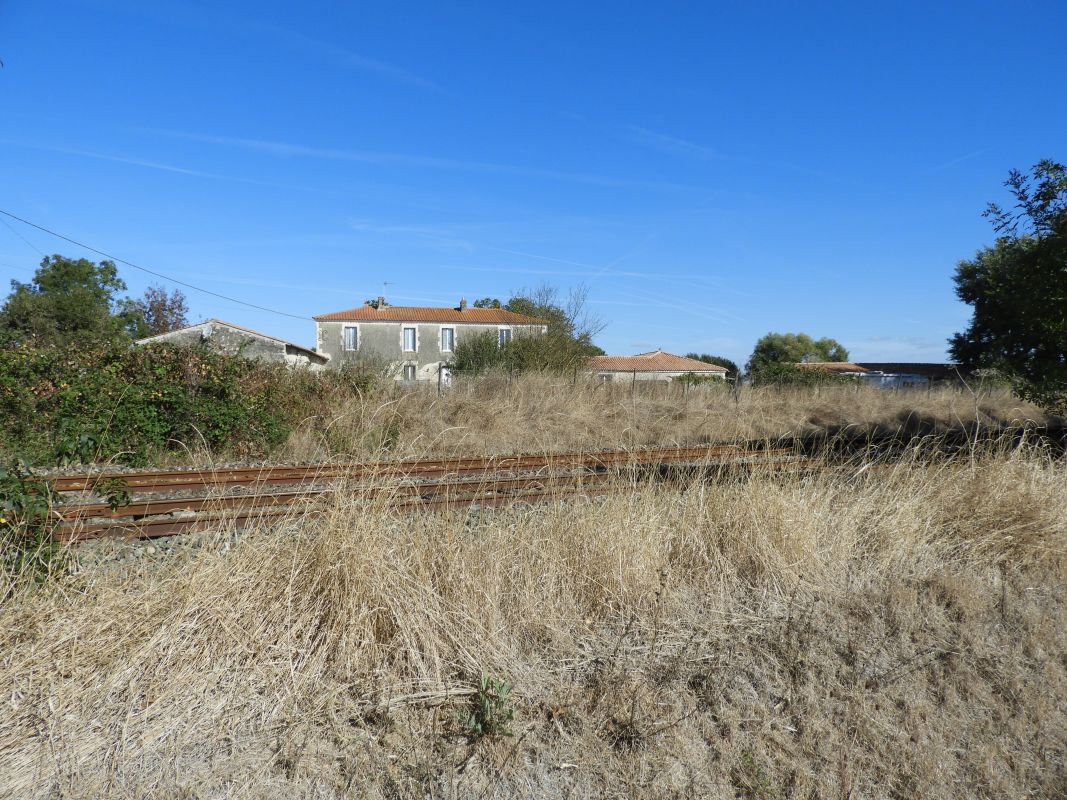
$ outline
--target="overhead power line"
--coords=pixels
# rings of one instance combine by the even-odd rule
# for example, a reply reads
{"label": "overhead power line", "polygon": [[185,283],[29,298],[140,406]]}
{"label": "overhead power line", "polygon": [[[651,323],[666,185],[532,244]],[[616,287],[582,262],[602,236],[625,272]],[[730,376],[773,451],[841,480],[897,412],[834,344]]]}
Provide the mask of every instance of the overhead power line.
{"label": "overhead power line", "polygon": [[0,213],[14,220],[113,261],[195,291],[234,303],[258,310],[286,317],[303,320],[310,320],[310,317],[290,313],[252,303],[199,287],[118,257],[20,217],[1,208]]}

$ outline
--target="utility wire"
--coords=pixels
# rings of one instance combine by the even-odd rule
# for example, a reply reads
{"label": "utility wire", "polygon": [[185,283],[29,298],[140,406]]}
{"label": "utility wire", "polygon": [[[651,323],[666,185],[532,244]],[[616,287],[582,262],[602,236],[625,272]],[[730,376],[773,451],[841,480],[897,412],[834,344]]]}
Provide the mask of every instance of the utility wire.
{"label": "utility wire", "polygon": [[248,302],[196,286],[120,258],[20,217],[1,208],[0,213],[14,220],[111,260],[192,290],[231,302],[262,311],[282,316],[303,320],[310,320],[310,317],[297,315]]}
{"label": "utility wire", "polygon": [[29,247],[43,257],[45,257],[44,253],[25,237],[5,219],[0,218],[0,221],[4,222],[5,227]]}

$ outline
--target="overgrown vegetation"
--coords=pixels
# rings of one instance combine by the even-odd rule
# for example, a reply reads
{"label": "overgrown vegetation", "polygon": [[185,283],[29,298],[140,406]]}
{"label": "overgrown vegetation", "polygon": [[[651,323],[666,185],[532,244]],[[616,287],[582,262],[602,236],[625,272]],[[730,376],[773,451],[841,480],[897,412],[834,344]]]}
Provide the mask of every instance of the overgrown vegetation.
{"label": "overgrown vegetation", "polygon": [[852,377],[838,374],[822,369],[801,367],[791,363],[773,363],[764,365],[750,374],[750,380],[753,386],[805,387],[857,385],[857,381]]}
{"label": "overgrown vegetation", "polygon": [[[856,465],[853,470],[801,475],[759,474],[709,487],[697,480],[674,487],[642,484],[593,500],[475,512],[402,516],[351,495],[337,497],[325,514],[231,542],[223,537],[200,549],[88,567],[33,592],[19,590],[0,607],[0,683],[9,688],[0,717],[0,785],[14,797],[239,795],[407,797],[856,798],[1062,797],[1067,786],[1067,571],[1067,500],[1063,462],[1054,453],[1006,444],[949,461]],[[508,676],[509,690],[481,676]]]}
{"label": "overgrown vegetation", "polygon": [[171,450],[206,449],[245,457],[264,456],[283,443],[295,425],[325,402],[337,402],[366,390],[371,380],[363,375],[347,371],[314,375],[197,348],[161,344],[138,348],[105,343],[63,348],[22,347],[0,351],[0,425],[6,432],[2,450],[32,462],[70,464],[106,460],[143,465]]}
{"label": "overgrown vegetation", "polygon": [[53,491],[49,482],[39,477],[21,460],[13,459],[4,466],[0,466],[0,583],[0,600],[5,599],[18,581],[28,578],[39,584],[62,559],[61,547],[52,539],[56,522],[52,511],[61,501],[61,497]]}
{"label": "overgrown vegetation", "polygon": [[603,328],[603,321],[588,312],[586,306],[587,290],[580,286],[563,299],[553,287],[543,286],[537,289],[518,293],[505,303],[493,298],[485,298],[474,302],[476,308],[500,308],[545,321],[547,330],[544,334],[519,334],[502,343],[493,332],[475,336],[465,336],[456,347],[451,367],[458,373],[470,375],[495,370],[511,372],[574,372],[581,369],[590,356],[604,354],[593,342],[593,336]]}

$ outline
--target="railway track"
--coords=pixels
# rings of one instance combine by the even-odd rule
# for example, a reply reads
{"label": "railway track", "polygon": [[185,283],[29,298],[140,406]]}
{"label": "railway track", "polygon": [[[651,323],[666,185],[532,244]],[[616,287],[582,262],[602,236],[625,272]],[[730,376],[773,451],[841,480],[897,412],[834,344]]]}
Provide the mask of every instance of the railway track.
{"label": "railway track", "polygon": [[[534,503],[570,496],[592,496],[632,485],[628,473],[685,464],[724,469],[782,469],[814,465],[812,460],[795,456],[790,448],[748,448],[736,445],[708,446],[478,458],[422,459],[349,464],[85,474],[55,477],[50,481],[57,492],[90,492],[103,481],[121,480],[133,498],[119,506],[106,503],[74,503],[57,506],[57,538],[68,542],[103,537],[153,538],[225,527],[241,527],[280,520],[297,511],[312,513],[323,510],[326,498],[342,491],[365,503],[383,503],[402,511]],[[252,492],[233,493],[251,487]]]}
{"label": "railway track", "polygon": [[594,469],[600,467],[703,460],[712,458],[781,455],[792,452],[789,448],[765,449],[747,448],[743,445],[711,445],[694,447],[651,448],[594,452],[437,459],[417,459],[344,464],[330,464],[114,473],[91,473],[51,478],[53,490],[60,492],[92,491],[101,481],[117,479],[141,493],[165,492],[210,487],[293,485],[348,479],[398,476],[405,477],[428,477],[546,469]]}

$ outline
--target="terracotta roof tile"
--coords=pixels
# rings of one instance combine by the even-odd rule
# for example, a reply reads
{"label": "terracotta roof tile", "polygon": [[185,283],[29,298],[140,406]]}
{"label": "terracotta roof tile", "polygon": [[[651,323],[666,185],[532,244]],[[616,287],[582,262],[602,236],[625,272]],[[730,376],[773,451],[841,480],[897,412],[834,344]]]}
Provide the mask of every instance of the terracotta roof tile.
{"label": "terracotta roof tile", "polygon": [[721,366],[661,351],[654,351],[647,353],[629,356],[608,355],[591,357],[586,363],[588,369],[595,370],[637,372],[653,371],[660,372],[684,372],[725,374],[729,371]]}
{"label": "terracotta roof tile", "polygon": [[502,309],[492,308],[450,308],[387,306],[380,308],[365,305],[356,308],[314,316],[315,321],[415,322],[447,323],[538,325],[548,325],[546,321]]}

